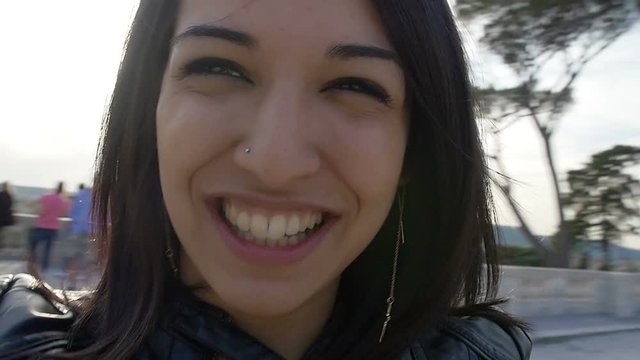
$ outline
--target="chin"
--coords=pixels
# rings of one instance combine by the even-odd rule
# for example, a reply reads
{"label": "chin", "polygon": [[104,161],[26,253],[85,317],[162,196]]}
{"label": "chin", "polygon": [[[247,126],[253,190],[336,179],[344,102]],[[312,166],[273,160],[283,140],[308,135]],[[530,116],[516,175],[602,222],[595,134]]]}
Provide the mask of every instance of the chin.
{"label": "chin", "polygon": [[291,281],[272,281],[252,279],[241,279],[236,278],[232,280],[212,281],[212,285],[214,300],[219,306],[231,313],[239,313],[255,317],[282,317],[302,307],[310,301],[318,299],[317,294],[324,292],[324,288],[309,288],[309,284],[319,284],[309,279],[301,282]]}

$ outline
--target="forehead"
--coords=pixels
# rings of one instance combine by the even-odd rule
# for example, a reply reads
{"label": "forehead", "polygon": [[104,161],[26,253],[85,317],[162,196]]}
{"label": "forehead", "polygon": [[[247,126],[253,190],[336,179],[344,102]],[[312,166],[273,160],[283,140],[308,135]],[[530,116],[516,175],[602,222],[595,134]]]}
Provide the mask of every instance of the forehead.
{"label": "forehead", "polygon": [[337,42],[365,42],[372,45],[389,46],[384,29],[380,22],[379,17],[370,0],[182,0],[176,28],[176,34],[182,33],[191,26],[207,24],[227,27],[252,34],[259,42],[268,41],[293,44],[298,43],[326,43],[326,45]]}

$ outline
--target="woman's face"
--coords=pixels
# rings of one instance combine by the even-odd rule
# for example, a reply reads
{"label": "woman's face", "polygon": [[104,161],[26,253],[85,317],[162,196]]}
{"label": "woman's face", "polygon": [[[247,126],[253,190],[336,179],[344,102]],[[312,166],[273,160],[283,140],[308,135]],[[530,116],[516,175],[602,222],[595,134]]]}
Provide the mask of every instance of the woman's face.
{"label": "woman's face", "polygon": [[369,245],[388,214],[398,185],[407,137],[404,77],[373,6],[367,0],[270,0],[266,1],[183,0],[157,109],[157,136],[161,183],[166,207],[183,248],[182,277],[188,283],[202,283],[210,287],[209,298],[222,307],[252,315],[284,315],[335,289],[342,271]]}

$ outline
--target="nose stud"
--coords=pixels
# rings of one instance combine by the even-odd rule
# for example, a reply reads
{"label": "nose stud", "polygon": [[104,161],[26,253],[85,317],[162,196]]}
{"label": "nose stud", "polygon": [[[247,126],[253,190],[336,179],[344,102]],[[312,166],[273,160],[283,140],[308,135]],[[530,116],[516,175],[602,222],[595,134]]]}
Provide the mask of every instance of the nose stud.
{"label": "nose stud", "polygon": [[251,153],[251,149],[250,147],[246,147],[245,149],[244,147],[244,153],[249,154]]}

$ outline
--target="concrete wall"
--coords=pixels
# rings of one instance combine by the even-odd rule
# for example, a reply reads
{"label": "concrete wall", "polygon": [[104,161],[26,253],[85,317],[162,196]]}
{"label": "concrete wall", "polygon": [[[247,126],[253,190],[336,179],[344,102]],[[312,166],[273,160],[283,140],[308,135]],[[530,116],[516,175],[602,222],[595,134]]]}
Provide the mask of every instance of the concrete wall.
{"label": "concrete wall", "polygon": [[608,272],[584,270],[526,267],[502,266],[502,281],[499,294],[512,300],[505,306],[505,310],[520,316],[571,315],[588,314],[606,314],[621,318],[635,316],[640,316],[640,274],[633,273]]}
{"label": "concrete wall", "polygon": [[[640,316],[640,273],[605,272],[599,271],[528,267],[502,266],[502,279],[499,295],[512,299],[505,306],[505,310],[520,316],[570,315],[589,314],[606,314],[618,317]],[[30,215],[18,215],[17,224],[6,229],[4,249],[16,249],[26,254],[28,230],[35,224],[35,217]],[[52,253],[51,265],[62,267],[75,245],[69,236],[70,219],[64,219],[62,228],[54,245]]]}

